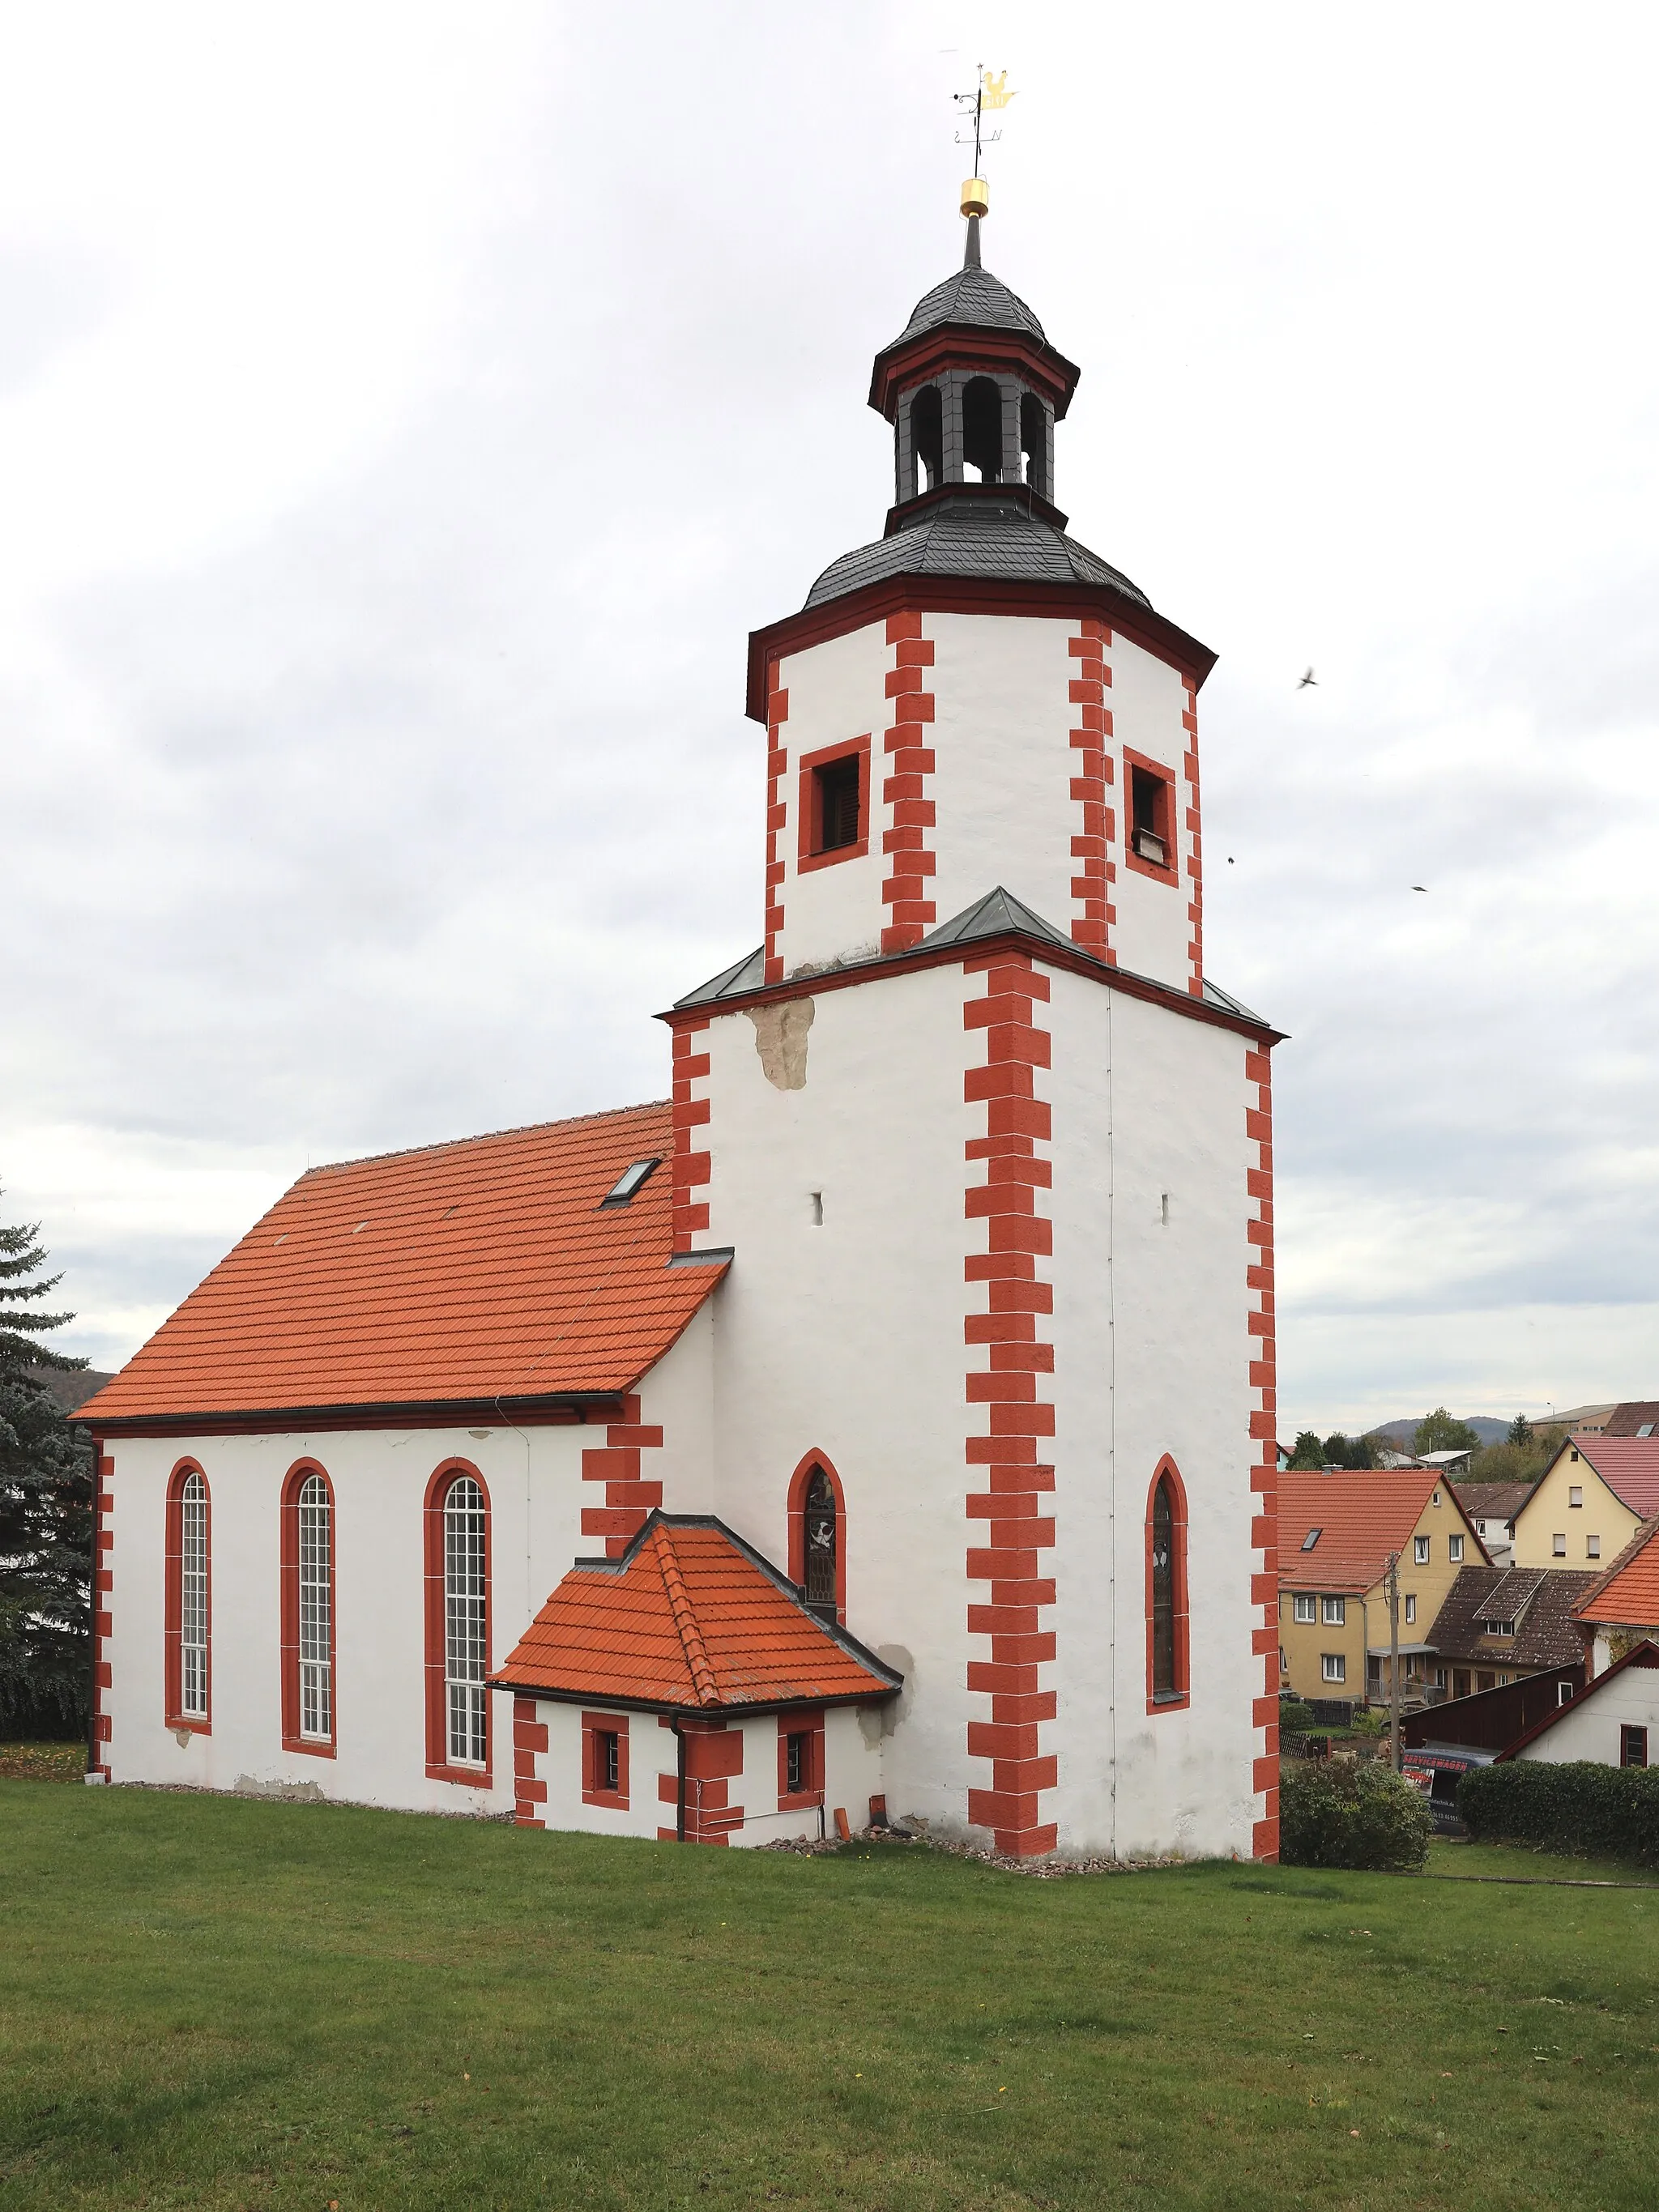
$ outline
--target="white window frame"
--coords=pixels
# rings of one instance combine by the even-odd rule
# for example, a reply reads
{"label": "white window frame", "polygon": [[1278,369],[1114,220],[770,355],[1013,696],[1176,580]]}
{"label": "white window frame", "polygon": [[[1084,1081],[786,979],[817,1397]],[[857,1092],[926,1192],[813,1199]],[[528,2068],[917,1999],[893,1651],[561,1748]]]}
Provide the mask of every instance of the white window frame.
{"label": "white window frame", "polygon": [[445,1647],[445,1710],[447,1762],[453,1765],[485,1766],[488,1760],[488,1645],[487,1509],[482,1488],[473,1477],[463,1474],[450,1485],[444,1499]]}
{"label": "white window frame", "polygon": [[1449,1559],[1450,1563],[1456,1564],[1462,1562],[1464,1549],[1464,1539],[1461,1534],[1451,1534],[1449,1538]]}
{"label": "white window frame", "polygon": [[1413,1537],[1413,1564],[1425,1565],[1430,1563],[1431,1539],[1426,1535],[1419,1534]]}
{"label": "white window frame", "polygon": [[1322,1625],[1346,1626],[1346,1601],[1342,1595],[1325,1595],[1322,1600]]}
{"label": "white window frame", "polygon": [[331,1742],[333,1733],[332,1686],[332,1544],[331,1502],[325,1479],[314,1471],[303,1479],[296,1502],[297,1531],[299,1734],[304,1741]]}
{"label": "white window frame", "polygon": [[1293,1618],[1296,1623],[1303,1625],[1316,1625],[1317,1620],[1317,1599],[1314,1594],[1297,1593],[1293,1595]]}
{"label": "white window frame", "polygon": [[1323,1682],[1340,1685],[1346,1683],[1346,1656],[1340,1653],[1323,1653],[1322,1656],[1322,1679]]}
{"label": "white window frame", "polygon": [[1417,1602],[1415,1594],[1407,1594],[1404,1602],[1405,1607],[1404,1618],[1407,1625],[1415,1624]]}
{"label": "white window frame", "polygon": [[1583,1502],[1583,1486],[1577,1485],[1569,1486],[1568,1504],[1570,1510],[1582,1509]]}
{"label": "white window frame", "polygon": [[1592,1532],[1587,1534],[1586,1542],[1586,1557],[1590,1559],[1600,1559],[1601,1549],[1600,1533]]}
{"label": "white window frame", "polygon": [[181,1718],[207,1720],[208,1715],[208,1575],[207,1490],[200,1471],[190,1469],[179,1491],[179,1690]]}
{"label": "white window frame", "polygon": [[1553,1532],[1553,1556],[1558,1558],[1565,1558],[1567,1552],[1567,1540],[1565,1532]]}

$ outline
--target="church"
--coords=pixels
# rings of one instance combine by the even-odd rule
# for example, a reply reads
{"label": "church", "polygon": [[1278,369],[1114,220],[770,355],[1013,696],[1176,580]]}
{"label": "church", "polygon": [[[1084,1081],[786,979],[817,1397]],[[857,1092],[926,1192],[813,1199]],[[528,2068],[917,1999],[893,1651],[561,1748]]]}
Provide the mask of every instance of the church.
{"label": "church", "polygon": [[97,1438],[94,1778],[308,1796],[734,1847],[911,1821],[1013,1855],[1277,1855],[1277,1673],[1271,1028],[1206,975],[1197,699],[1215,657],[1066,530],[1055,451],[1081,373],[981,258],[981,197],[966,194],[965,257],[875,358],[868,399],[893,430],[894,493],[880,536],[828,565],[800,608],[750,635],[746,696],[768,805],[757,870],[763,941],[665,1011],[672,1097],[656,1103],[310,1170],[79,1414]]}

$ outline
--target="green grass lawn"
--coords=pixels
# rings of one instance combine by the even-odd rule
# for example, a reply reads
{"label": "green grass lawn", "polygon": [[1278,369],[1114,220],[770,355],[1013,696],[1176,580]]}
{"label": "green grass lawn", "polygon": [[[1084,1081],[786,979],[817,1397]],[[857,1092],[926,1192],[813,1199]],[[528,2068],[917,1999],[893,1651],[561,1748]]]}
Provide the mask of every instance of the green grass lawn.
{"label": "green grass lawn", "polygon": [[914,1847],[870,1847],[823,1859],[623,1843],[353,1809],[16,1782],[0,1783],[0,2207],[610,2207],[1097,2208],[1440,2208],[1467,2212],[1562,2206],[1649,2212],[1659,2068],[1659,1898],[1213,1865],[1154,1874],[1033,1882]]}

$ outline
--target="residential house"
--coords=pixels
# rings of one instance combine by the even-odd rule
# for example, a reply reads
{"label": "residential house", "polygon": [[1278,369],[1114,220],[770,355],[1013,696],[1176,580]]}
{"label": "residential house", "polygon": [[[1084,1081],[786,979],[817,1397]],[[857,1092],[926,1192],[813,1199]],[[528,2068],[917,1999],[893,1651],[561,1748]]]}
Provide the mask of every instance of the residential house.
{"label": "residential house", "polygon": [[1600,1435],[1606,1432],[1610,1421],[1620,1409],[1616,1403],[1578,1406],[1549,1414],[1540,1425],[1564,1428],[1571,1432]]}
{"label": "residential house", "polygon": [[1472,1453],[1470,1449],[1447,1449],[1418,1455],[1414,1463],[1432,1469],[1446,1479],[1452,1480],[1468,1474]]}
{"label": "residential house", "polygon": [[1586,1761],[1611,1765],[1645,1767],[1659,1754],[1659,1644],[1644,1639],[1589,1682],[1578,1695],[1553,1711],[1498,1754],[1497,1764],[1520,1759],[1563,1763]]}
{"label": "residential house", "polygon": [[1574,1617],[1592,1672],[1598,1674],[1607,1669],[1636,1643],[1650,1638],[1659,1642],[1659,1516],[1644,1522],[1637,1534],[1577,1602]]}
{"label": "residential house", "polygon": [[1607,1422],[1605,1433],[1613,1437],[1649,1437],[1659,1433],[1659,1401],[1626,1401],[1615,1407]]}
{"label": "residential house", "polygon": [[1391,1553],[1398,1556],[1401,1599],[1399,1632],[1403,1691],[1446,1688],[1431,1673],[1425,1682],[1422,1662],[1433,1657],[1426,1636],[1464,1565],[1491,1564],[1449,1484],[1431,1468],[1409,1468],[1380,1476],[1375,1470],[1286,1471],[1279,1480],[1280,1684],[1305,1698],[1372,1698],[1383,1696],[1391,1628],[1385,1578]]}
{"label": "residential house", "polygon": [[1465,1567],[1456,1578],[1428,1633],[1437,1676],[1443,1670],[1449,1696],[1459,1699],[1499,1687],[1528,1675],[1581,1663],[1583,1654],[1574,1608],[1600,1577],[1592,1571],[1525,1570],[1494,1564]]}
{"label": "residential house", "polygon": [[1606,1565],[1632,1540],[1644,1519],[1659,1512],[1659,1437],[1615,1437],[1576,1431],[1565,1439],[1546,1471],[1513,1517],[1514,1564],[1518,1567],[1563,1568]]}
{"label": "residential house", "polygon": [[1529,1494],[1533,1486],[1528,1482],[1471,1482],[1455,1480],[1454,1486],[1459,1502],[1495,1564],[1508,1565],[1513,1554],[1513,1517]]}

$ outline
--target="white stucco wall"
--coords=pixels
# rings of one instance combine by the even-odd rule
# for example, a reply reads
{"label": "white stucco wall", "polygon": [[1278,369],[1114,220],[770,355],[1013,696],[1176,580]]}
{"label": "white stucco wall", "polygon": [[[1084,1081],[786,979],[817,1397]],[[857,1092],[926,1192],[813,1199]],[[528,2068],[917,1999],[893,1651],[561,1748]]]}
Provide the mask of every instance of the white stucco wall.
{"label": "white stucco wall", "polygon": [[[782,659],[779,681],[789,696],[788,714],[778,738],[788,757],[780,795],[786,811],[777,844],[784,873],[781,894],[785,916],[781,947],[786,975],[799,968],[875,955],[885,917],[881,889],[891,865],[882,851],[882,832],[892,818],[883,801],[884,735],[893,718],[884,684],[894,658],[880,621]],[[871,743],[870,794],[872,822],[866,854],[802,872],[798,870],[799,763],[804,755],[868,734]]]}
{"label": "white stucco wall", "polygon": [[[1111,750],[1115,762],[1116,880],[1112,891],[1116,919],[1111,935],[1120,966],[1184,991],[1191,972],[1189,902],[1194,893],[1187,871],[1194,841],[1185,820],[1188,796],[1182,766],[1190,740],[1182,724],[1187,702],[1182,681],[1176,670],[1120,635],[1106,653],[1113,677],[1107,696],[1113,726]],[[1127,746],[1168,770],[1175,779],[1174,810],[1179,868],[1176,884],[1139,873],[1128,866],[1129,776],[1122,755]]]}
{"label": "white stucco wall", "polygon": [[1649,1761],[1659,1765],[1659,1668],[1632,1665],[1602,1686],[1590,1686],[1564,1710],[1561,1717],[1534,1741],[1516,1753],[1517,1758],[1558,1763],[1585,1761],[1616,1765],[1620,1763],[1621,1728],[1628,1724],[1649,1729]]}

